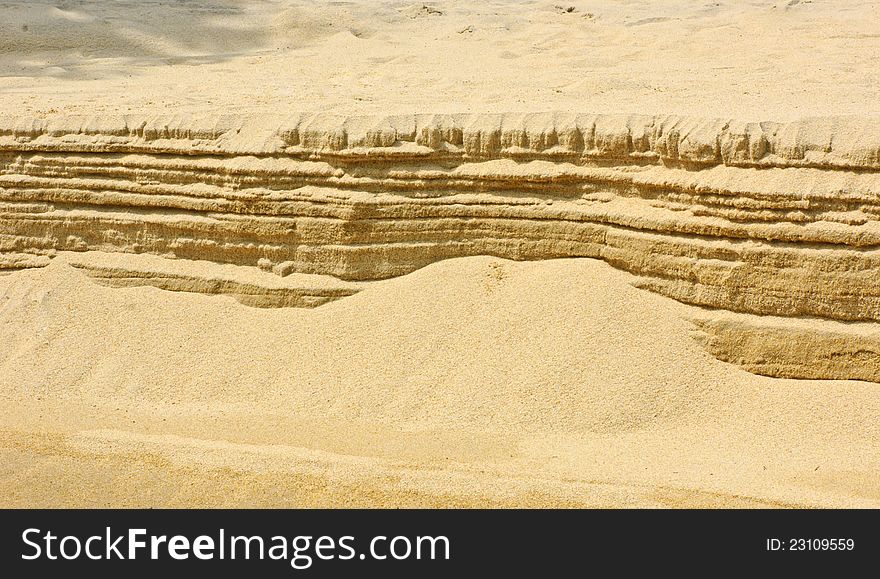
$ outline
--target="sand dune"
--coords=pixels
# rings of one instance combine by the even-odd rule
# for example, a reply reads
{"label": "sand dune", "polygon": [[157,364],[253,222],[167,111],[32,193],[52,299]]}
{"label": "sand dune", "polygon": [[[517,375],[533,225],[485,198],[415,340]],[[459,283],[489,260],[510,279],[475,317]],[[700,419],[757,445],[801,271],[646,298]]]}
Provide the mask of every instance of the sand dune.
{"label": "sand dune", "polygon": [[0,2],[0,344],[0,504],[8,506],[479,506],[880,507],[880,289],[880,108],[875,7],[869,2],[637,3],[469,2],[300,2],[296,1],[100,2]]}

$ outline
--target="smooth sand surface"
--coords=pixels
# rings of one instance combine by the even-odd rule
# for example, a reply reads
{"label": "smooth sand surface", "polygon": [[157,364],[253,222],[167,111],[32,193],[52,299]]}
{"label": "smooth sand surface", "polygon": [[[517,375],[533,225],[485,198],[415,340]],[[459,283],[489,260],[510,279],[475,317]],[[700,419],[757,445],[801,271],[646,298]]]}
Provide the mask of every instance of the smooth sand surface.
{"label": "smooth sand surface", "polygon": [[653,2],[559,0],[419,3],[389,0],[338,2],[207,0],[177,3],[150,1],[85,1],[0,3],[1,109],[31,113],[196,112],[332,111],[345,114],[572,110],[579,112],[686,114],[757,121],[783,121],[812,116],[880,113],[880,72],[873,59],[880,49],[878,6],[873,1],[811,2],[807,0],[695,2],[678,0]]}
{"label": "smooth sand surface", "polygon": [[[514,261],[483,255],[445,259],[441,251],[394,268],[394,255],[378,274],[310,270],[295,262],[250,258],[262,245],[246,240],[230,249],[197,227],[227,210],[238,216],[266,191],[248,197],[246,179],[203,157],[180,160],[165,141],[137,158],[95,148],[93,157],[65,152],[66,132],[47,133],[52,150],[32,157],[3,122],[0,223],[0,506],[213,507],[303,506],[880,507],[880,386],[874,381],[776,378],[749,373],[862,376],[851,368],[867,355],[865,376],[876,376],[876,353],[857,340],[876,340],[872,243],[877,160],[869,153],[817,168],[791,152],[773,169],[727,166],[699,171],[632,156],[615,169],[565,167],[600,182],[641,174],[653,208],[639,207],[622,229],[671,222],[689,204],[706,213],[687,221],[711,231],[740,228],[750,239],[704,240],[691,233],[639,237],[600,232],[606,262],[635,263],[657,286],[599,260],[584,258]],[[6,118],[106,117],[114,114],[281,115],[296,112],[371,114],[544,111],[697,115],[755,121],[790,121],[816,116],[880,115],[879,17],[874,2],[793,2],[331,2],[0,2],[0,109]],[[345,157],[339,164],[373,189],[350,192],[303,187],[295,202],[328,210],[335,195],[343,212],[370,206],[378,179],[448,178],[451,187],[477,187],[442,211],[483,203],[507,207],[485,222],[510,229],[522,206],[551,207],[539,184],[505,185],[503,201],[493,200],[480,176],[510,183],[554,168],[496,159],[459,169],[438,162],[362,169]],[[664,267],[690,282],[735,279],[744,255],[766,241],[756,276],[720,293],[662,284]],[[404,228],[365,231],[322,215],[285,226],[304,236],[335,226],[356,250]],[[613,199],[598,186],[582,199],[555,198],[557,211],[636,206],[637,194]],[[528,259],[564,254],[539,242],[568,247],[579,230],[522,228],[524,239],[538,239]],[[121,218],[147,221],[160,213],[163,194],[177,213],[161,219],[184,232],[136,231],[137,247],[128,244]],[[673,181],[714,196],[715,188],[746,193],[716,202],[655,195],[653,187]],[[486,253],[514,254],[527,243],[480,224]],[[857,209],[830,201],[814,212],[800,186],[820,196],[839,190],[867,198]],[[247,159],[238,166],[264,171],[257,186],[304,168]],[[37,229],[30,222],[54,211],[77,235]],[[308,177],[340,184],[342,169],[313,163]],[[171,260],[173,249],[202,241],[202,261]],[[831,277],[831,246],[848,256],[846,275]],[[819,350],[826,366],[805,372],[805,352]],[[90,241],[83,232],[109,214],[115,220]],[[786,288],[804,288],[805,316]],[[767,359],[768,342],[793,344]],[[697,248],[673,255],[671,239]],[[170,239],[150,256],[129,255]],[[770,278],[766,295],[748,288]],[[841,363],[835,347],[853,346]]]}

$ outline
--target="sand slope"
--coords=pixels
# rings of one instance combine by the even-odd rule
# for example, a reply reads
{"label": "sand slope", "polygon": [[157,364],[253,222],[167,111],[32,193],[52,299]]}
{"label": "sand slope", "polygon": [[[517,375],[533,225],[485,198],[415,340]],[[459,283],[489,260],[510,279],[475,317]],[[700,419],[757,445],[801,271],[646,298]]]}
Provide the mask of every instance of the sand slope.
{"label": "sand slope", "polygon": [[519,263],[491,258],[469,258],[439,263],[394,280],[376,283],[355,296],[311,310],[248,308],[228,298],[166,292],[151,288],[113,289],[98,286],[58,259],[45,269],[21,271],[2,277],[2,340],[16,347],[4,350],[0,373],[3,398],[3,496],[6,505],[270,505],[520,504],[729,506],[770,505],[878,506],[880,499],[877,483],[880,392],[873,383],[791,381],[757,377],[711,358],[695,340],[679,304],[630,287],[627,275],[591,259]]}

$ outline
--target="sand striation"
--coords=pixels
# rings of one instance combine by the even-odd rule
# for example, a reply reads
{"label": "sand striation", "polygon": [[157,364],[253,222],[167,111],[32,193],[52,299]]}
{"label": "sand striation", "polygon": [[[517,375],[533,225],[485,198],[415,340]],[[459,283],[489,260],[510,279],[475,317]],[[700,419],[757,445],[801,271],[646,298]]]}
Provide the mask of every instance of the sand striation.
{"label": "sand striation", "polygon": [[[720,357],[773,376],[876,380],[876,344],[851,326],[823,326],[822,321],[880,321],[880,218],[880,122],[855,118],[829,118],[787,123],[744,123],[693,118],[549,113],[523,114],[346,117],[307,114],[288,117],[74,117],[6,120],[0,127],[0,239],[7,269],[42,265],[59,252],[120,252],[178,258],[78,262],[80,267],[112,285],[153,285],[165,289],[231,294],[252,306],[313,306],[357,292],[352,283],[402,275],[441,259],[477,255],[523,260],[592,256],[638,276],[635,284],[692,305],[746,314],[816,319],[789,331],[812,355],[784,355],[785,362],[761,363],[763,349],[741,335],[757,318],[741,316],[738,323],[706,323],[704,329],[718,335],[709,348]],[[830,362],[816,365],[811,344],[829,332],[849,345]],[[234,274],[194,264],[193,260],[243,266]]]}

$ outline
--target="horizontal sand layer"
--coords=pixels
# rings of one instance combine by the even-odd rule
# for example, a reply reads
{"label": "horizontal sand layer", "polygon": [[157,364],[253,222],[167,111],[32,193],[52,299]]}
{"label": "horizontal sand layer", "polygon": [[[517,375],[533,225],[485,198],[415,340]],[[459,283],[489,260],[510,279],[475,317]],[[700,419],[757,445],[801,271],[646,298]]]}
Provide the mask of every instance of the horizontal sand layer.
{"label": "horizontal sand layer", "polygon": [[44,118],[13,116],[0,117],[0,150],[23,151],[66,151],[179,153],[186,154],[267,154],[353,156],[404,158],[528,158],[538,156],[551,159],[614,160],[679,162],[700,165],[808,167],[880,169],[880,118],[834,117],[786,122],[755,122],[662,115],[577,114],[569,113],[427,114],[355,116],[310,113],[287,115],[270,114],[257,116],[221,115],[111,115],[73,115]]}

